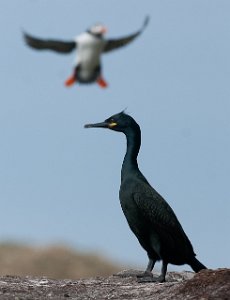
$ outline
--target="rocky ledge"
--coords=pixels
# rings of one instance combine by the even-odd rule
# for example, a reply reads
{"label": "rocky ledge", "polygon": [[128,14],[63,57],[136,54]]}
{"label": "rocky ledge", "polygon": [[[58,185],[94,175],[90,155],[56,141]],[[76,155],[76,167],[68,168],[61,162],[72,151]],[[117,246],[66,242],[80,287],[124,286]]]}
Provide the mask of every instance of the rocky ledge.
{"label": "rocky ledge", "polygon": [[49,299],[52,300],[67,299],[86,300],[95,299],[102,300],[106,299],[121,300],[127,299],[134,300],[148,300],[152,299],[156,300],[179,299],[188,300],[192,299],[224,300],[230,299],[230,269],[219,269],[215,270],[203,270],[197,274],[190,272],[169,272],[167,276],[167,282],[163,283],[138,283],[136,277],[126,277],[124,271],[112,276],[105,278],[99,277],[87,279],[71,280],[54,280],[46,278],[33,277],[5,276],[0,277],[0,300],[24,300],[28,299],[39,300]]}

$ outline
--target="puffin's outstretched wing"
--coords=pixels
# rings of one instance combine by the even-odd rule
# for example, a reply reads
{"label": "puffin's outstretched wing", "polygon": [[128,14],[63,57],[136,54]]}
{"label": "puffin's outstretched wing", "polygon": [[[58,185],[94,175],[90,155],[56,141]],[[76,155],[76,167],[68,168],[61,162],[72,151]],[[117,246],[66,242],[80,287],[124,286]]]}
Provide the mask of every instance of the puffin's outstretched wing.
{"label": "puffin's outstretched wing", "polygon": [[103,52],[108,52],[113,50],[124,46],[130,43],[131,42],[142,33],[146,26],[148,25],[149,21],[149,17],[148,15],[145,19],[141,29],[139,30],[135,33],[123,38],[117,39],[111,39],[107,40],[107,41],[103,50]]}
{"label": "puffin's outstretched wing", "polygon": [[26,33],[24,33],[24,38],[27,45],[35,49],[40,50],[52,50],[61,53],[68,53],[72,51],[77,46],[76,42],[72,41],[60,41],[48,39],[47,40],[43,39],[36,38]]}

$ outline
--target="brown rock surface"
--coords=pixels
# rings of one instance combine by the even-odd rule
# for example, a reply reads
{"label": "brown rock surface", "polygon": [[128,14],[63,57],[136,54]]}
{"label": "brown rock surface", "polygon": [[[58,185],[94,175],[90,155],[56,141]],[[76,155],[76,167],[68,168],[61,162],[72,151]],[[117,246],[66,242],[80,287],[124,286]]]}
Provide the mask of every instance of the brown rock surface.
{"label": "brown rock surface", "polygon": [[164,283],[138,283],[135,277],[125,278],[121,276],[111,276],[107,278],[98,277],[98,278],[83,279],[74,281],[70,280],[52,280],[47,278],[7,276],[0,277],[0,300],[22,300],[31,299],[35,300],[46,299],[56,300],[63,299],[87,300],[96,299],[100,300],[109,299],[119,300],[130,299],[135,300],[139,299],[144,300],[148,300],[152,299],[156,300],[179,299],[188,300],[192,299],[201,300],[224,300],[230,299],[230,269],[219,269],[217,270],[204,270],[197,274],[193,278],[193,273],[189,272],[184,272],[180,273],[174,272],[169,272],[167,278],[168,282]]}

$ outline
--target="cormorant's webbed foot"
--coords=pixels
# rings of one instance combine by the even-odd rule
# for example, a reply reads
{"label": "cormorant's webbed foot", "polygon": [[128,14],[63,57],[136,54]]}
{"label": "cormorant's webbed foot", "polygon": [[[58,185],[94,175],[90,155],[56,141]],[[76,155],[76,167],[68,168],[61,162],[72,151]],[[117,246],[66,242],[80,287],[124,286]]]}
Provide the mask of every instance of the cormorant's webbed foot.
{"label": "cormorant's webbed foot", "polygon": [[150,272],[146,271],[144,272],[142,273],[144,274],[141,274],[137,275],[137,279],[138,283],[156,282],[160,283],[165,282],[165,277],[162,275],[161,275],[157,277],[153,276],[154,275]]}
{"label": "cormorant's webbed foot", "polygon": [[138,276],[142,276],[143,272],[144,271],[142,271],[131,269],[127,270],[124,270],[118,273],[113,275],[114,276],[122,277],[123,278],[132,277],[137,278]]}
{"label": "cormorant's webbed foot", "polygon": [[167,262],[163,261],[162,265],[161,274],[160,276],[156,277],[153,276],[152,272],[151,272],[154,266],[155,262],[154,260],[150,259],[147,267],[146,271],[139,275],[137,275],[138,281],[139,283],[154,282],[158,282],[160,283],[165,282],[165,278],[167,270]]}
{"label": "cormorant's webbed foot", "polygon": [[145,272],[142,272],[142,274],[139,274],[135,277],[137,277],[137,281],[140,283],[149,282],[154,282],[154,280],[152,272],[146,270]]}

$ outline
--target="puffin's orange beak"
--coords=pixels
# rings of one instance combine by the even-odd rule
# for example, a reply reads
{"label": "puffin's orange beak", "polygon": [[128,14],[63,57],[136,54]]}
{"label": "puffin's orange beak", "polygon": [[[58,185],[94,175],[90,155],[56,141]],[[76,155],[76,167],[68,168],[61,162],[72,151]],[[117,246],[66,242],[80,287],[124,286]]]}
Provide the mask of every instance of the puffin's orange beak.
{"label": "puffin's orange beak", "polygon": [[107,29],[107,28],[103,26],[101,30],[102,35],[103,34],[106,34],[108,30]]}

